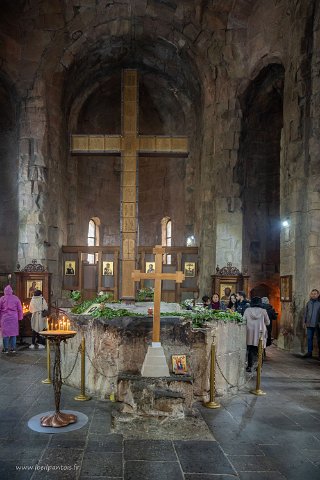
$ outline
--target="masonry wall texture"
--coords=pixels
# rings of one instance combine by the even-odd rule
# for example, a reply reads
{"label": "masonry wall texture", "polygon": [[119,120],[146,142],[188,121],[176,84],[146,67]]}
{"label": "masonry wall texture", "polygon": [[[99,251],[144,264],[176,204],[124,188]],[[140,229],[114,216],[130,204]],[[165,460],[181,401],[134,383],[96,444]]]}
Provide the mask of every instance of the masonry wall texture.
{"label": "masonry wall texture", "polygon": [[[108,398],[112,391],[116,391],[120,401],[124,403],[124,411],[132,413],[139,413],[154,415],[182,415],[191,409],[193,403],[198,400],[208,400],[210,388],[210,355],[213,331],[215,335],[217,361],[221,370],[216,371],[216,390],[218,394],[235,393],[245,381],[246,339],[246,325],[232,322],[217,321],[202,329],[192,329],[190,322],[183,322],[177,317],[161,318],[161,338],[171,378],[168,386],[165,380],[162,386],[157,384],[157,380],[146,386],[140,376],[142,366],[152,335],[152,318],[130,317],[121,317],[111,320],[101,318],[95,319],[82,315],[72,316],[74,327],[78,334],[61,347],[63,377],[67,377],[66,383],[80,388],[81,364],[78,349],[82,336],[84,336],[86,345],[86,370],[85,375],[86,389],[100,398]],[[189,381],[179,383],[179,376],[172,374],[171,355],[186,355]],[[164,405],[156,405],[154,394],[149,393],[158,389],[171,390],[176,393],[180,390],[183,401],[174,406],[167,397]],[[130,375],[136,375],[135,379],[130,383]],[[144,396],[145,401],[141,402],[140,396]],[[222,376],[221,371],[230,384]],[[176,382],[170,383],[175,378]]]}
{"label": "masonry wall texture", "polygon": [[[34,258],[46,265],[53,274],[53,297],[60,297],[61,245],[84,243],[88,221],[93,215],[100,218],[103,244],[119,244],[119,181],[121,165],[118,157],[78,157],[69,155],[69,133],[119,133],[121,126],[120,103],[120,79],[122,67],[138,68],[140,76],[139,128],[141,133],[189,135],[191,148],[188,159],[142,158],[139,163],[139,222],[140,244],[154,245],[159,240],[161,217],[170,216],[173,222],[173,241],[175,245],[184,244],[187,235],[194,234],[200,250],[199,294],[211,291],[211,276],[217,266],[230,261],[241,270],[248,266],[251,291],[266,291],[282,313],[279,326],[281,343],[285,348],[301,350],[304,344],[302,313],[310,289],[319,286],[319,190],[319,3],[315,0],[184,0],[169,1],[151,0],[42,0],[3,0],[0,7],[0,103],[2,113],[0,162],[3,173],[0,210],[1,246],[0,267],[6,272],[13,271],[17,262],[24,266]],[[289,304],[280,303],[279,275],[293,275],[293,301]],[[280,221],[286,217],[290,223],[288,232],[281,228]]]}

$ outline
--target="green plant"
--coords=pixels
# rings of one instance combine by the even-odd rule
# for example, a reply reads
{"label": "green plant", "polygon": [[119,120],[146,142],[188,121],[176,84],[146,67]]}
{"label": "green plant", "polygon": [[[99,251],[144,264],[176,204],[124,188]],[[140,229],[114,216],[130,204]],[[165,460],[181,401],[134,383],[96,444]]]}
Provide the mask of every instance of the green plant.
{"label": "green plant", "polygon": [[136,301],[153,301],[154,297],[154,288],[150,287],[145,287],[147,288],[143,288],[137,291]]}
{"label": "green plant", "polygon": [[113,302],[113,294],[109,292],[103,293],[105,292],[100,292],[98,296],[96,298],[94,302],[95,303],[108,303]]}
{"label": "green plant", "polygon": [[105,302],[106,303],[115,303],[117,302],[113,302],[113,294],[109,292],[105,292],[107,293],[101,293],[95,298],[90,300],[86,300],[74,306],[71,311],[76,314],[80,314],[87,310],[91,305],[96,304],[100,304],[100,309],[99,311],[103,310]]}
{"label": "green plant", "polygon": [[77,302],[81,300],[81,292],[79,290],[75,290],[70,292],[70,298],[75,301]]}
{"label": "green plant", "polygon": [[181,302],[182,309],[183,308],[189,310],[193,309],[194,305],[194,300],[192,299],[185,299],[185,300]]}
{"label": "green plant", "polygon": [[160,315],[167,316],[179,316],[179,317],[191,320],[192,326],[196,328],[200,328],[204,326],[204,324],[213,321],[221,320],[225,322],[229,322],[230,321],[238,323],[244,323],[244,319],[240,314],[236,312],[226,311],[221,311],[209,309],[202,307],[196,307],[192,310],[188,310],[180,312],[165,313]]}

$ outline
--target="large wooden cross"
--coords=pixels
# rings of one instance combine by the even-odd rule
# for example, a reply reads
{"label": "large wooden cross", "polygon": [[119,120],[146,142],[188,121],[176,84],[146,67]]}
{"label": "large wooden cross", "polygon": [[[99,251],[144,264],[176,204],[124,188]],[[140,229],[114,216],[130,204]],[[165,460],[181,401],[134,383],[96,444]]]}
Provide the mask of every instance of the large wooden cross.
{"label": "large wooden cross", "polygon": [[144,273],[138,270],[132,271],[132,279],[135,281],[139,281],[142,279],[150,279],[154,280],[154,298],[153,321],[153,328],[152,343],[160,343],[160,313],[161,291],[161,284],[162,280],[171,280],[177,283],[182,283],[186,277],[182,271],[178,271],[174,273],[162,273],[162,261],[165,250],[161,245],[158,245],[152,250],[155,255],[155,271],[151,273]]}
{"label": "large wooden cross", "polygon": [[137,185],[138,155],[149,156],[153,154],[172,156],[186,156],[188,152],[188,138],[183,136],[147,136],[138,134],[138,79],[137,70],[127,69],[123,71],[122,88],[122,135],[71,135],[71,154],[98,154],[115,155],[120,153],[122,158],[121,175],[120,242],[121,256],[120,260],[121,276],[121,299],[133,299],[135,292],[131,274],[135,267],[137,244],[137,224],[138,198]]}

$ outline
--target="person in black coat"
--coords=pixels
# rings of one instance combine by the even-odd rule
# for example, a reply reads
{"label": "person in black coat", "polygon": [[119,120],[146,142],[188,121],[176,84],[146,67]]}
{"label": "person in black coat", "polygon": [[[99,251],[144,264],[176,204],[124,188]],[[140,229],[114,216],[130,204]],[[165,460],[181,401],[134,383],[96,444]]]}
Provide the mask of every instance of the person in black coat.
{"label": "person in black coat", "polygon": [[268,336],[266,346],[270,346],[272,343],[272,322],[277,319],[277,314],[272,306],[269,302],[269,301],[268,297],[262,297],[262,305],[261,305],[267,312],[268,316],[270,320],[270,324],[267,327],[268,332]]}
{"label": "person in black coat", "polygon": [[242,317],[244,313],[246,309],[246,308],[250,307],[250,303],[249,302],[246,298],[246,295],[244,291],[240,291],[236,293],[237,302],[236,305],[236,311],[242,315]]}

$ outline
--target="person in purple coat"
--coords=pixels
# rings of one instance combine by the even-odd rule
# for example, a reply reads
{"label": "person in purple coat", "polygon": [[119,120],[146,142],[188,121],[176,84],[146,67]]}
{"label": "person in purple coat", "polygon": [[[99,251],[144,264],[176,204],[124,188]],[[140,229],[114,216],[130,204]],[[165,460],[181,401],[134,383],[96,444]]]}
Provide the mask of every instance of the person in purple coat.
{"label": "person in purple coat", "polygon": [[19,326],[18,322],[22,320],[23,316],[23,311],[20,299],[15,295],[14,296],[13,291],[10,285],[7,285],[4,290],[4,296],[0,298],[0,323],[2,332],[3,340],[3,353],[8,353],[9,349],[9,344],[10,342],[11,352],[15,354],[16,344],[16,337],[19,333]]}

